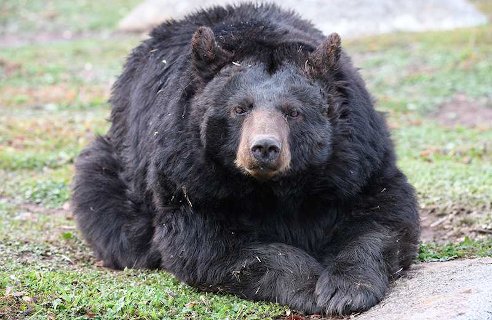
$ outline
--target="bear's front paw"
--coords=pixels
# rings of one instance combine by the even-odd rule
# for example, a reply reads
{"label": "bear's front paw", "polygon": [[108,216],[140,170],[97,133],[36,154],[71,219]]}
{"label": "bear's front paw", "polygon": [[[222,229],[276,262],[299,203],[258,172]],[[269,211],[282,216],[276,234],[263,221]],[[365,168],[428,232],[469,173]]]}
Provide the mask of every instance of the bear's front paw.
{"label": "bear's front paw", "polygon": [[337,274],[330,271],[325,271],[320,277],[317,282],[315,292],[317,306],[327,314],[345,314],[364,311],[375,305],[383,298],[387,288],[388,282],[384,280],[384,276],[377,277],[373,274],[369,275],[353,274],[348,273]]}

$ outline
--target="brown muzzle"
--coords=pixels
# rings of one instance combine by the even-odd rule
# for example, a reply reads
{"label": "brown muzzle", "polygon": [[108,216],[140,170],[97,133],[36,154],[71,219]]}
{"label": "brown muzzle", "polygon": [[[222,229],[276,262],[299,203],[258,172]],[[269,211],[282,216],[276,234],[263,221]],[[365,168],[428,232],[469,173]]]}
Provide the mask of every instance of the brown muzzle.
{"label": "brown muzzle", "polygon": [[243,123],[240,141],[235,162],[238,167],[256,178],[267,179],[288,169],[289,168],[291,156],[288,142],[289,128],[287,121],[281,113],[277,111],[260,110],[253,110],[246,118]]}

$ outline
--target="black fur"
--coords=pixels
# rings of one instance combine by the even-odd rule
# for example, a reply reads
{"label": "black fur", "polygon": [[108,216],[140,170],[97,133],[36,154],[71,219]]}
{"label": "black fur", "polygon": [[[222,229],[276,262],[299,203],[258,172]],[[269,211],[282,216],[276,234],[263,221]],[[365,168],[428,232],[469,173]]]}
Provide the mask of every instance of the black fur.
{"label": "black fur", "polygon": [[[413,189],[396,166],[393,148],[384,120],[375,110],[364,83],[333,35],[329,41],[317,30],[294,14],[270,5],[247,5],[218,7],[195,13],[180,21],[169,21],[156,28],[148,39],[133,51],[112,91],[111,128],[106,136],[97,138],[77,159],[73,198],[73,206],[78,225],[97,257],[110,267],[164,268],[191,285],[203,290],[231,292],[247,299],[275,301],[305,312],[346,313],[368,309],[383,298],[390,282],[410,265],[416,254],[419,232],[417,205]],[[286,118],[290,128],[289,140],[292,157],[289,170],[267,181],[260,181],[244,173],[234,165],[243,120],[231,115],[231,109],[240,103],[285,112],[294,105],[302,114],[295,119]]]}

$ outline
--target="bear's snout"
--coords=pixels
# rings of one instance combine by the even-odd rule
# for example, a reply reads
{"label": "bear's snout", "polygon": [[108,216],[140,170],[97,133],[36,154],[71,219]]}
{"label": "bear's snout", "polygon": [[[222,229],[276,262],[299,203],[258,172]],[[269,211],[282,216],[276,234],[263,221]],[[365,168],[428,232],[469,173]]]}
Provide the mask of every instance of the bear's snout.
{"label": "bear's snout", "polygon": [[281,148],[281,143],[278,138],[271,136],[267,136],[261,135],[254,138],[251,148],[251,153],[256,162],[261,166],[271,167],[271,169],[276,169],[276,164],[280,154]]}
{"label": "bear's snout", "polygon": [[289,168],[291,158],[288,139],[289,135],[289,128],[287,123],[281,113],[274,111],[264,110],[255,110],[247,117],[243,123],[242,132],[235,162],[236,165],[245,172],[257,178],[263,179],[270,178],[275,175],[285,171]]}

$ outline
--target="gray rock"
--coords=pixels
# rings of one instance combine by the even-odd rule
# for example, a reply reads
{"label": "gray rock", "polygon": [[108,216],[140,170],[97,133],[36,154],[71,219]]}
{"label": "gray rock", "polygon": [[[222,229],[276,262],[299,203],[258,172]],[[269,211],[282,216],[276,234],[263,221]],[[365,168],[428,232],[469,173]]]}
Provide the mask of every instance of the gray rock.
{"label": "gray rock", "polygon": [[480,258],[482,259],[461,260],[442,262],[425,263],[414,266],[407,276],[395,282],[388,296],[379,304],[365,313],[354,317],[358,320],[436,320],[440,319],[453,320],[492,320],[492,258]]}
{"label": "gray rock", "polygon": [[[304,18],[309,19],[326,34],[333,32],[338,32],[344,37],[354,37],[400,31],[411,31],[442,30],[479,25],[487,22],[486,17],[476,10],[474,6],[464,0],[380,0],[376,1],[368,0],[306,0],[302,1],[294,0],[272,0],[284,8],[293,9],[300,13]],[[216,4],[237,3],[241,1],[227,0],[193,0],[189,1],[179,0],[147,0],[138,6],[125,18],[120,23],[118,29],[122,31],[147,31],[164,20],[172,18],[177,19],[200,8],[204,8]]]}

